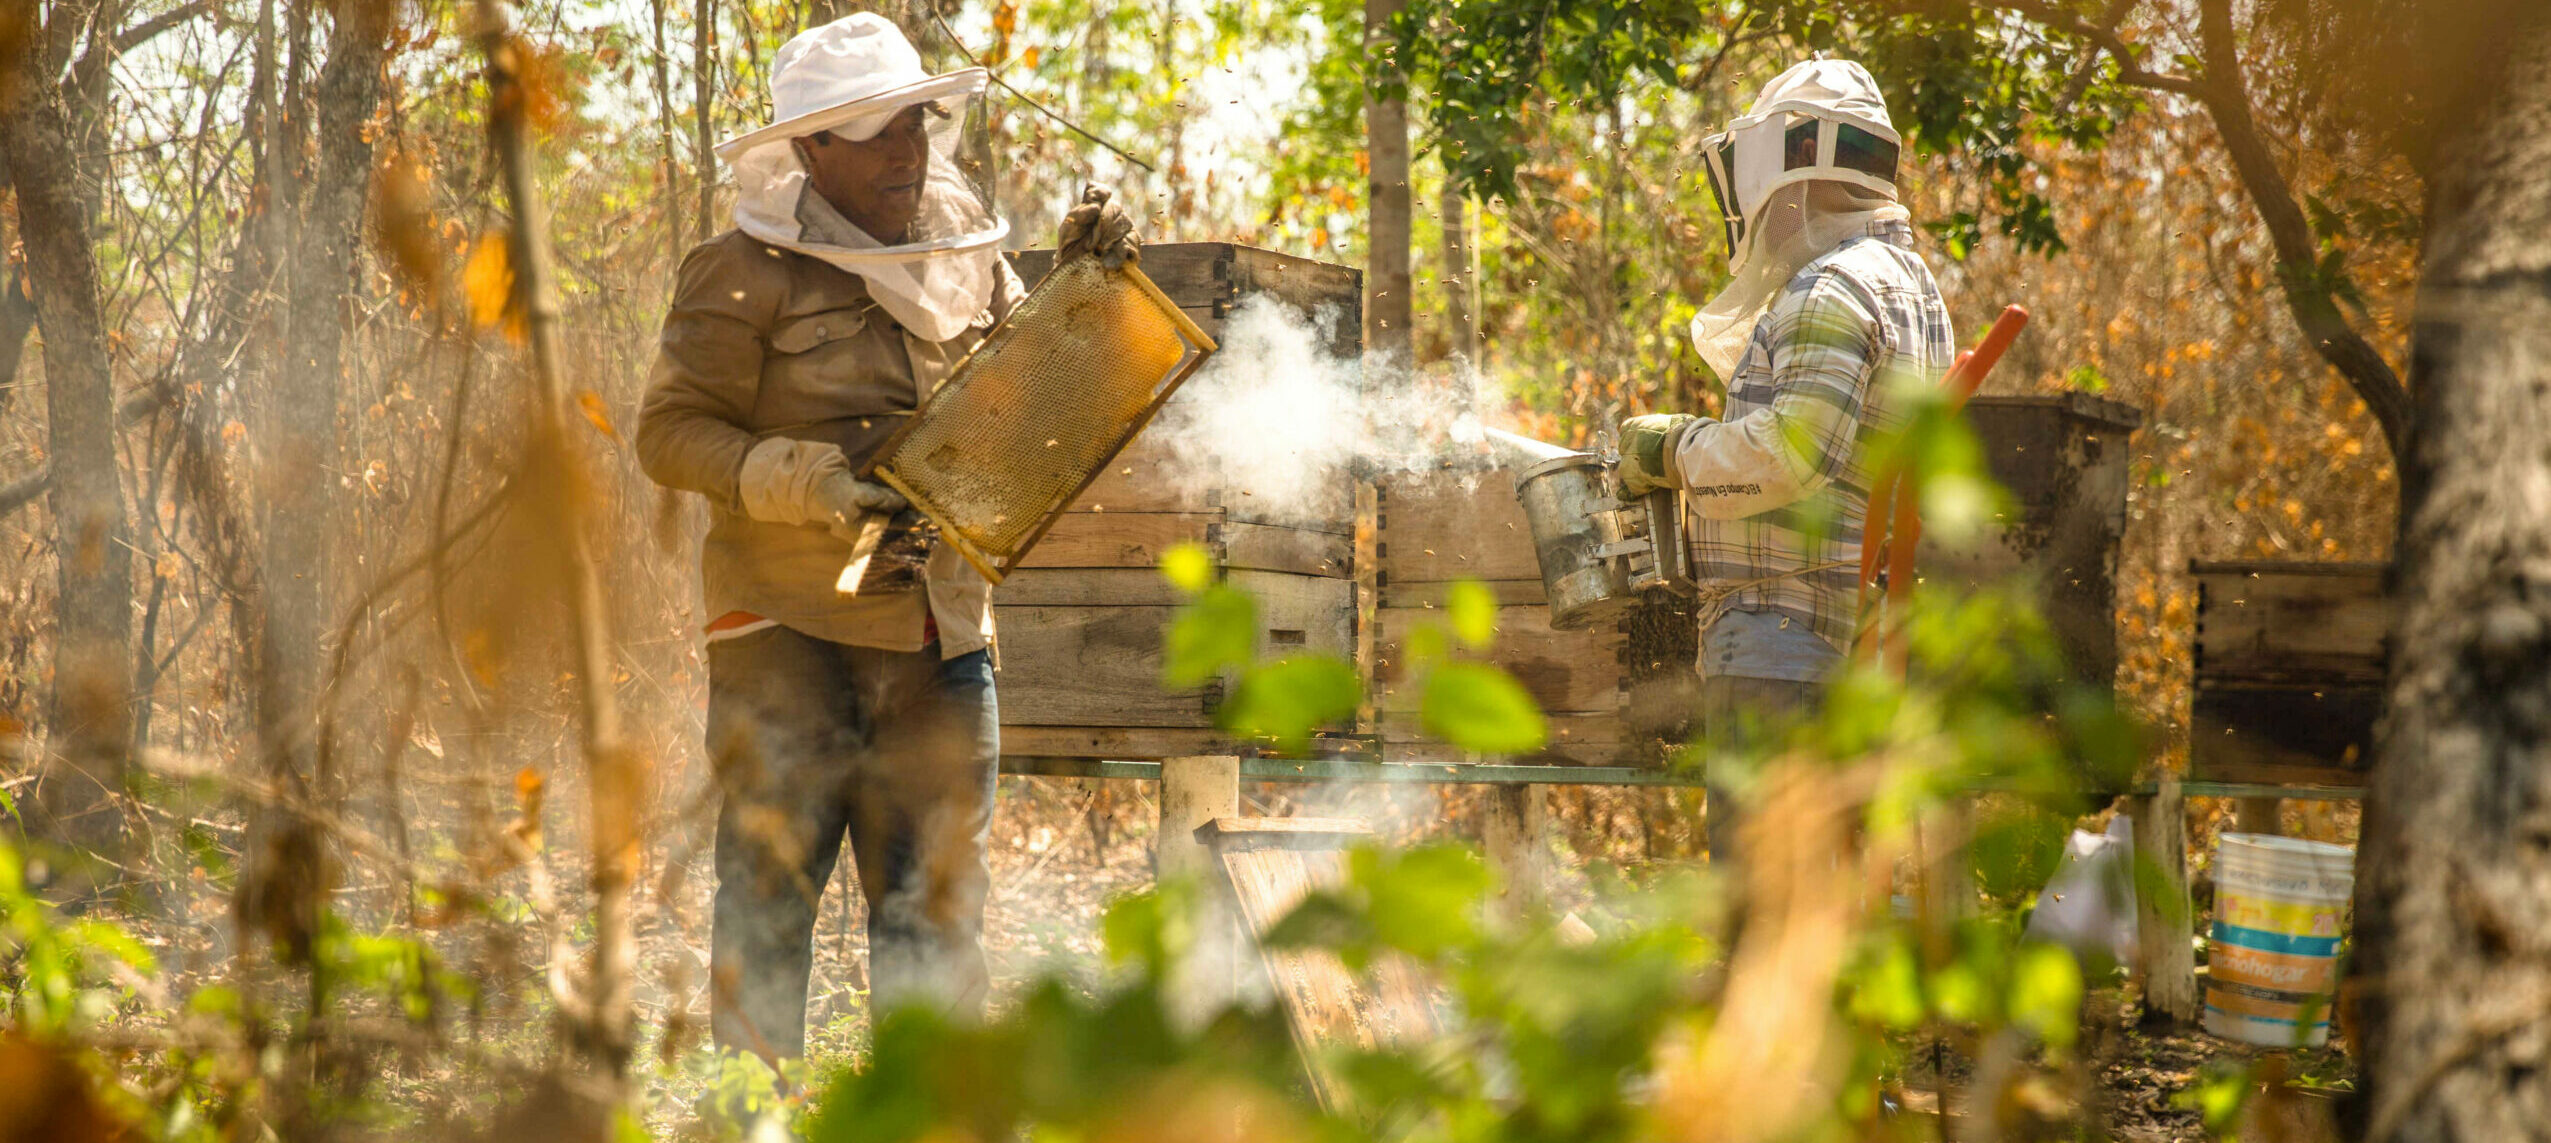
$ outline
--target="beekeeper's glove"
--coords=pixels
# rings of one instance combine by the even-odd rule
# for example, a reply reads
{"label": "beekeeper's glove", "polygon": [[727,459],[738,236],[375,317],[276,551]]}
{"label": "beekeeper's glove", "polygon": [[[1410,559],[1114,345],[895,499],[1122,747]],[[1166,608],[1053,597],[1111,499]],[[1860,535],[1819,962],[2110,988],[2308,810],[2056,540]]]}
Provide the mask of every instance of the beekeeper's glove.
{"label": "beekeeper's glove", "polygon": [[1095,254],[1109,269],[1139,261],[1140,240],[1134,231],[1134,220],[1121,204],[1113,203],[1110,188],[1090,183],[1085,188],[1080,202],[1063,217],[1059,230],[1057,264],[1084,254]]}
{"label": "beekeeper's glove", "polygon": [[759,443],[747,454],[739,476],[739,497],[747,515],[761,522],[826,527],[849,542],[857,533],[856,525],[863,514],[895,511],[908,506],[905,498],[889,487],[856,479],[838,445],[776,438]]}
{"label": "beekeeper's glove", "polygon": [[1685,414],[1651,414],[1626,419],[1620,426],[1620,462],[1618,472],[1624,494],[1633,497],[1661,488],[1680,488],[1682,481],[1674,462],[1676,447],[1685,433],[1703,418]]}
{"label": "beekeeper's glove", "polygon": [[830,475],[818,486],[817,494],[830,515],[839,520],[854,520],[860,515],[872,512],[895,513],[909,506],[907,498],[889,486],[857,479],[844,470]]}

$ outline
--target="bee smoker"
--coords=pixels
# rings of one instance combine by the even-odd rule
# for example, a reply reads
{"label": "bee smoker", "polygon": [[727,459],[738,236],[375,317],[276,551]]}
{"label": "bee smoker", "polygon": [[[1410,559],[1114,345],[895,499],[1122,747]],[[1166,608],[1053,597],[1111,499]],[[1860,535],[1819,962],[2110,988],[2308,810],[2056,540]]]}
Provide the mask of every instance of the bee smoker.
{"label": "bee smoker", "polygon": [[1514,463],[1517,496],[1529,523],[1555,629],[1575,630],[1611,623],[1651,592],[1690,595],[1696,590],[1677,490],[1664,488],[1627,501],[1618,495],[1617,454],[1577,452],[1491,429],[1493,437]]}

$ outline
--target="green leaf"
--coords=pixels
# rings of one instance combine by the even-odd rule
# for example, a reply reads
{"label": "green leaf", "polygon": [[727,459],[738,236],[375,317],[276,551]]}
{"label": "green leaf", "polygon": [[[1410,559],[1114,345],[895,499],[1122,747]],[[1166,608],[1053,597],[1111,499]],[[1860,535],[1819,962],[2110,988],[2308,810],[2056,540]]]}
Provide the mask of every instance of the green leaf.
{"label": "green leaf", "polygon": [[2070,951],[2058,945],[2039,943],[2021,949],[2014,968],[2007,1011],[2013,1023],[2034,1033],[2049,1046],[2060,1050],[2073,1045],[2083,988],[2078,962]]}
{"label": "green leaf", "polygon": [[1121,964],[1149,960],[1157,956],[1162,944],[1163,921],[1161,896],[1157,891],[1131,893],[1118,898],[1107,906],[1101,921],[1102,942],[1111,963]]}
{"label": "green leaf", "polygon": [[1895,1029],[1911,1028],[1922,1021],[1925,1011],[1918,969],[1911,948],[1900,940],[1888,943],[1869,967],[1855,976],[1851,1004],[1852,1014],[1863,1021]]}
{"label": "green leaf", "polygon": [[1211,586],[1178,612],[1164,636],[1163,684],[1174,689],[1196,687],[1216,678],[1224,669],[1245,665],[1253,658],[1255,648],[1256,610],[1254,601],[1245,593],[1226,584]]}
{"label": "green leaf", "polygon": [[2052,878],[2071,830],[2071,819],[2025,804],[2012,804],[1982,815],[1968,850],[1979,888],[1989,897],[2015,901],[2045,885]]}
{"label": "green leaf", "polygon": [[1522,684],[1499,666],[1473,662],[1452,662],[1437,667],[1427,676],[1422,703],[1422,722],[1427,732],[1455,746],[1482,753],[1521,754],[1536,752],[1546,745],[1549,731],[1544,716]]}
{"label": "green leaf", "polygon": [[1182,542],[1170,548],[1162,555],[1159,566],[1162,573],[1178,590],[1190,595],[1204,593],[1213,583],[1214,567],[1211,555],[1202,545],[1191,542]]}
{"label": "green leaf", "polygon": [[1496,631],[1497,607],[1493,592],[1480,580],[1465,578],[1451,583],[1447,589],[1445,609],[1454,635],[1464,646],[1474,649],[1485,649],[1493,643]]}
{"label": "green leaf", "polygon": [[1930,998],[1935,1011],[1941,1017],[1955,1022],[1970,1023],[1981,1021],[1987,1011],[1989,994],[1977,969],[1964,960],[1950,962],[1932,973],[1928,981]]}
{"label": "green leaf", "polygon": [[200,1014],[219,1017],[236,1017],[244,1011],[243,1001],[237,989],[227,985],[209,985],[195,991],[186,1001],[186,1010]]}
{"label": "green leaf", "polygon": [[1408,678],[1420,675],[1451,656],[1451,641],[1441,624],[1428,622],[1414,625],[1410,628],[1401,648],[1402,667]]}
{"label": "green leaf", "polygon": [[1997,489],[1989,481],[1959,473],[1949,473],[1920,483],[1920,509],[1925,527],[1946,541],[1954,543],[1966,542],[1978,536],[1994,514]]}
{"label": "green leaf", "polygon": [[1217,712],[1217,724],[1225,731],[1242,737],[1273,739],[1285,753],[1300,753],[1314,729],[1352,719],[1362,698],[1362,683],[1351,663],[1329,655],[1299,655],[1250,670]]}
{"label": "green leaf", "polygon": [[1387,851],[1375,846],[1361,846],[1349,855],[1350,881],[1366,896],[1366,919],[1375,940],[1388,947],[1422,958],[1434,958],[1476,940],[1478,908],[1495,886],[1493,875],[1469,846],[1437,842],[1403,851]]}
{"label": "green leaf", "polygon": [[67,926],[69,934],[81,945],[106,954],[141,972],[155,972],[155,959],[146,947],[121,927],[110,922],[99,920],[82,920]]}
{"label": "green leaf", "polygon": [[2177,1094],[2172,1101],[2176,1106],[2199,1109],[2208,1132],[2218,1134],[2235,1126],[2252,1089],[2252,1076],[2247,1062],[2218,1058],[2203,1067],[2195,1084]]}

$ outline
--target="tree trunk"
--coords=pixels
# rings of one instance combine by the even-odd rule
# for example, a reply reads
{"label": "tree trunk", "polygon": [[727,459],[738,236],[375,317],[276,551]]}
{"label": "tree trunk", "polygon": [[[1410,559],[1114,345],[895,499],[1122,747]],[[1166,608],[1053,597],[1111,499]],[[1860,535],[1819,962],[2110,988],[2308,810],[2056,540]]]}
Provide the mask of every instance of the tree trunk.
{"label": "tree trunk", "polygon": [[94,850],[111,850],[119,833],[107,799],[124,788],[127,771],[129,669],[132,661],[131,560],[115,444],[116,413],[92,220],[79,189],[82,171],[64,105],[23,56],[0,63],[0,74],[15,79],[0,95],[0,138],[16,193],[27,274],[42,339],[47,388],[48,440],[59,591],[47,770],[33,800],[37,830],[59,841]]}
{"label": "tree trunk", "polygon": [[1443,187],[1441,204],[1444,265],[1442,274],[1448,349],[1451,356],[1476,366],[1480,350],[1477,310],[1479,304],[1476,259],[1468,218],[1469,200],[1460,186],[1448,178]]}
{"label": "tree trunk", "polygon": [[263,741],[270,779],[320,778],[320,798],[331,803],[336,794],[317,770],[316,713],[329,582],[330,466],[336,455],[338,395],[345,382],[345,340],[361,275],[359,240],[373,174],[374,150],[366,125],[379,105],[392,8],[388,5],[352,4],[338,8],[325,63],[314,82],[316,162],[297,182],[306,193],[291,230],[289,305],[282,359],[267,382],[260,482],[266,630],[259,657]]}
{"label": "tree trunk", "polygon": [[2356,1011],[2370,1140],[2496,1141],[2551,1138],[2551,849],[2551,450],[2551,238],[2551,14],[2510,3],[2481,48],[2503,69],[2455,60],[2454,69],[2492,76],[2484,97],[2435,108],[2440,121],[2465,125],[2445,143],[2430,204],[2412,361],[2413,431],[2404,462],[2398,629],[2388,718],[2381,731],[2358,864],[2358,955],[2348,994]]}
{"label": "tree trunk", "polygon": [[2198,94],[2214,120],[2233,165],[2262,221],[2277,257],[2280,282],[2292,315],[2308,344],[2350,383],[2379,424],[2396,458],[2410,429],[2409,398],[2396,374],[2375,348],[2346,320],[2331,282],[2323,278],[2316,261],[2317,246],[2304,210],[2275,162],[2268,137],[2255,122],[2236,47],[2231,0],[2201,0],[2199,14],[2206,73]]}
{"label": "tree trunk", "polygon": [[1406,76],[1396,61],[1396,38],[1390,26],[1405,6],[1405,0],[1366,0],[1364,37],[1369,169],[1369,233],[1365,345],[1369,353],[1406,364],[1411,353],[1411,271],[1412,221],[1409,148],[1405,92]]}
{"label": "tree trunk", "polygon": [[679,183],[675,141],[676,125],[670,93],[670,67],[666,33],[666,0],[650,0],[651,27],[654,49],[652,65],[653,88],[659,119],[660,158],[658,176],[659,202],[664,221],[667,256],[665,286],[666,296],[671,296],[677,269],[684,254],[683,228],[679,218]]}

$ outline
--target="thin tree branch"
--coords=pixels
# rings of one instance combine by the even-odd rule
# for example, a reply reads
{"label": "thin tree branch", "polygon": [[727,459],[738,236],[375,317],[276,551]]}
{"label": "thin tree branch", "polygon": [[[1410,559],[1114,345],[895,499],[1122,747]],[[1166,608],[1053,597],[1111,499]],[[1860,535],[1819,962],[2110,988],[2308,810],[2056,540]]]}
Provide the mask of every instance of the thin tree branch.
{"label": "thin tree branch", "polygon": [[1768,32],[1739,33],[1728,36],[1710,56],[1681,81],[1680,87],[1688,91],[1699,91],[1706,87],[1736,50],[1745,46],[1773,38],[1774,33]]}
{"label": "thin tree branch", "polygon": [[[2246,191],[2267,230],[2290,311],[2309,345],[2347,380],[2379,423],[2396,458],[2405,447],[2410,413],[2407,391],[2397,372],[2340,312],[2332,286],[2320,269],[2317,239],[2252,113],[2238,57],[2229,0],[2199,0],[2203,76],[2189,77],[2153,72],[2140,63],[2141,48],[2123,39],[2114,25],[2104,26],[2040,0],[1986,0],[1982,7],[2014,13],[2060,33],[2082,38],[2117,60],[2121,82],[2190,97],[2206,109]],[[2122,16],[2132,5],[2119,0],[2110,9]]]}
{"label": "thin tree branch", "polygon": [[[52,487],[52,472],[48,464],[5,485],[0,485],[0,518],[4,518],[44,495]],[[166,404],[167,394],[161,386],[153,386],[127,396],[118,406],[118,421],[126,427],[140,421]]]}
{"label": "thin tree branch", "polygon": [[991,81],[1035,110],[1077,134],[1149,173],[1157,173],[1153,166],[1109,142],[1042,104],[1008,83],[979,60],[958,37],[934,4],[929,6],[933,19],[956,48],[973,66],[984,69]]}
{"label": "thin tree branch", "polygon": [[[2098,61],[2107,50],[2095,44],[2083,53],[2081,61],[2054,103],[2055,112],[2060,115],[2068,112],[2096,78]],[[2110,4],[2095,25],[2114,33],[2139,4],[2141,0],[2110,0]]]}
{"label": "thin tree branch", "polygon": [[[586,530],[589,512],[576,475],[577,455],[567,435],[565,351],[561,344],[545,204],[539,197],[523,73],[529,47],[516,37],[496,0],[479,0],[489,99],[488,137],[514,218],[509,253],[515,277],[512,303],[525,318],[534,391],[526,465],[538,487],[532,505],[554,540],[572,625],[589,790],[593,947],[587,988],[580,999],[561,990],[561,1020],[570,1044],[608,1084],[610,1102],[625,1107],[631,1097],[627,1071],[635,1048],[632,890],[640,857],[640,808],[646,800],[646,776],[622,735],[608,613]],[[553,989],[563,984],[563,965],[552,961]]]}
{"label": "thin tree branch", "polygon": [[219,10],[227,0],[194,0],[188,3],[136,24],[115,36],[113,42],[117,52],[128,52],[167,30],[202,15]]}
{"label": "thin tree branch", "polygon": [[2210,113],[2238,175],[2268,231],[2288,306],[2310,345],[2350,383],[2380,424],[2395,458],[2403,455],[2410,429],[2409,397],[2398,373],[2340,312],[2331,282],[2320,270],[2317,239],[2252,114],[2234,42],[2229,0],[2200,0],[2200,31],[2207,76],[2196,93]]}
{"label": "thin tree branch", "polygon": [[2202,99],[2204,82],[2200,79],[2149,70],[2141,61],[2142,48],[2124,39],[2114,26],[2103,26],[2039,0],[1992,0],[1985,7],[2011,12],[2039,23],[2054,31],[2084,39],[2117,60],[2120,80],[2134,86]]}
{"label": "thin tree branch", "polygon": [[217,11],[226,0],[192,0],[187,3],[140,22],[111,36],[96,37],[91,46],[72,63],[62,85],[65,91],[90,91],[115,58],[130,52],[160,34],[204,14]]}
{"label": "thin tree branch", "polygon": [[46,494],[52,486],[52,469],[47,465],[0,488],[0,517],[5,517]]}

